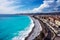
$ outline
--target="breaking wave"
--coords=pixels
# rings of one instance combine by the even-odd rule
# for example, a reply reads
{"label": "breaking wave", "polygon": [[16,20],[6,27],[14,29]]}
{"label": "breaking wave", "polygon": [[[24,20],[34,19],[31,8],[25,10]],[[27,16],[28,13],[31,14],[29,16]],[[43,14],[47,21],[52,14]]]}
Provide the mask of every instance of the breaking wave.
{"label": "breaking wave", "polygon": [[17,35],[18,33],[18,35],[12,38],[12,40],[24,40],[32,30],[32,29],[34,26],[33,19],[32,21],[31,17],[29,17],[31,21],[29,26],[23,30],[22,31],[18,31]]}

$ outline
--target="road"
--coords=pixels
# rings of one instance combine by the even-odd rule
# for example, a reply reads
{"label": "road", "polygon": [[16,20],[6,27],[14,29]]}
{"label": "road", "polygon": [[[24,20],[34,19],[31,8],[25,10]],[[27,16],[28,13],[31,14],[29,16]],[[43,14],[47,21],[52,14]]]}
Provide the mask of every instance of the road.
{"label": "road", "polygon": [[[32,17],[36,19],[39,20],[35,22],[35,25],[37,27],[39,22],[40,23],[42,28],[42,33],[40,32],[40,34],[39,35],[37,34],[38,36],[36,37],[35,35],[36,35],[35,33],[38,32],[35,30],[35,31],[33,31],[34,33],[33,34],[34,36],[31,36],[32,34],[30,36],[27,40],[60,40],[60,37],[58,37],[56,36],[57,30],[55,30],[55,28],[54,28],[46,20],[42,20],[41,19],[34,16]],[[43,35],[43,38],[40,36]],[[39,30],[40,28],[36,30]],[[33,38],[35,36],[35,38]],[[38,22],[38,21],[40,21]],[[36,25],[37,25],[37,26]]]}
{"label": "road", "polygon": [[39,20],[42,26],[44,32],[44,29],[47,30],[47,34],[48,33],[46,37],[45,36],[44,40],[53,40],[55,38],[52,36],[55,36],[51,29],[50,29],[48,25],[38,18],[33,16],[35,18]]}

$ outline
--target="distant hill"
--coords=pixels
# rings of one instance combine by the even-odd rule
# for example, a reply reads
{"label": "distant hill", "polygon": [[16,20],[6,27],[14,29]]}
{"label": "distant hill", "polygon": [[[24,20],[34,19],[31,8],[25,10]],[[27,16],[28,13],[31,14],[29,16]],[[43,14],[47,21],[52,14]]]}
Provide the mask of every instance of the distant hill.
{"label": "distant hill", "polygon": [[20,15],[60,15],[60,12],[53,12],[51,13],[20,13]]}
{"label": "distant hill", "polygon": [[22,13],[10,14],[0,14],[0,17],[4,17],[11,16],[15,16],[26,15],[60,15],[60,12],[53,12],[51,13]]}

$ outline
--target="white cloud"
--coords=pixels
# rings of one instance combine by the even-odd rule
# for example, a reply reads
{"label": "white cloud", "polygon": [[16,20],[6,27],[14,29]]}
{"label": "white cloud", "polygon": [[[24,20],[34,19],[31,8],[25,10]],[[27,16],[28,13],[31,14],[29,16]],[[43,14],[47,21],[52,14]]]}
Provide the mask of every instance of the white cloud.
{"label": "white cloud", "polygon": [[60,0],[57,0],[57,5],[59,5],[60,7]]}
{"label": "white cloud", "polygon": [[19,10],[15,10],[18,8],[22,6],[24,5],[15,6],[11,6],[15,3],[17,2],[14,0],[9,1],[7,0],[0,0],[0,14],[11,14],[19,12],[17,11]]}
{"label": "white cloud", "polygon": [[12,8],[8,7],[9,5],[13,3],[13,1],[9,2],[8,0],[1,0],[0,3],[0,13],[5,13],[12,12]]}
{"label": "white cloud", "polygon": [[34,8],[33,11],[34,12],[51,12],[58,11],[59,8],[57,7],[60,6],[60,0],[54,1],[56,0],[44,0],[43,3],[44,4],[41,4],[38,8]]}
{"label": "white cloud", "polygon": [[50,6],[46,3],[43,4],[37,8],[35,8],[34,7],[33,12],[42,12],[42,11],[45,7],[49,7]]}
{"label": "white cloud", "polygon": [[[15,0],[8,1],[8,0],[2,0],[0,1],[0,14],[13,14],[14,13],[15,14],[15,13],[37,13],[37,12],[52,12],[52,11],[58,11],[60,9],[58,8],[60,6],[60,0],[54,1],[54,0],[45,0],[43,1],[43,4],[41,4],[38,8],[34,8],[33,10],[25,10],[26,11],[18,10],[17,8],[19,8],[25,5],[12,6],[12,4],[16,3],[16,1]],[[17,10],[16,10],[17,9]]]}

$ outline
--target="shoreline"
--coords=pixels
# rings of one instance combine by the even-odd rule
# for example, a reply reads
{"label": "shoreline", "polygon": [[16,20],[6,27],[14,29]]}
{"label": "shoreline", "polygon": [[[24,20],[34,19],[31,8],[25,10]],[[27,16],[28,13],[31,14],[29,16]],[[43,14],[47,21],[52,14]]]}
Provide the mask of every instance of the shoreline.
{"label": "shoreline", "polygon": [[25,40],[32,40],[39,35],[42,30],[41,24],[40,24],[38,20],[30,16],[33,21],[34,25],[34,27],[33,27],[31,32],[29,33],[27,37],[25,37]]}
{"label": "shoreline", "polygon": [[[35,27],[35,24],[31,31],[28,35],[29,36],[25,37],[25,40],[29,39],[28,38],[32,33]],[[33,22],[34,23],[33,19],[32,18],[31,16],[30,18]]]}
{"label": "shoreline", "polygon": [[12,40],[25,40],[25,39],[29,34],[32,30],[34,26],[33,20],[32,20],[30,16],[28,16],[31,21],[29,25],[26,29],[23,30],[18,32],[18,36],[13,37]]}

